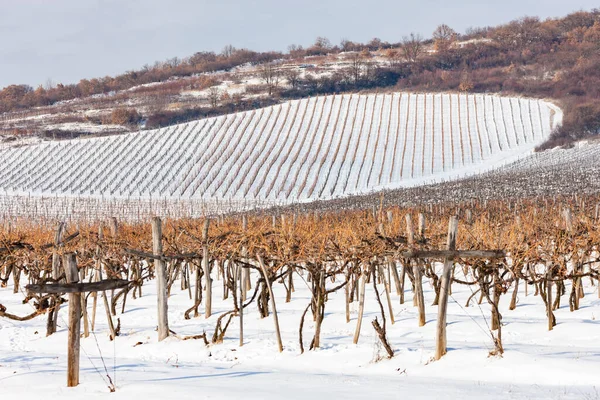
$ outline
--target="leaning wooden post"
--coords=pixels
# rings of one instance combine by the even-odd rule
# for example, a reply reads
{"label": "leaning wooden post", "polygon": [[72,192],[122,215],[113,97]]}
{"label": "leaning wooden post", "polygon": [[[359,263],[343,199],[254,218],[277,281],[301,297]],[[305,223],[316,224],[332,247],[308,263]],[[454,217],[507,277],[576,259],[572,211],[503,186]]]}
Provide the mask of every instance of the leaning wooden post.
{"label": "leaning wooden post", "polygon": [[[112,342],[116,337],[116,331],[110,310],[107,293],[104,289],[102,292],[102,297],[103,303],[105,310],[108,325],[110,333],[109,337]],[[97,261],[96,280],[97,282],[103,280],[102,276],[102,272],[103,264],[101,258],[102,254],[98,245],[96,254],[98,258]],[[101,242],[104,238],[104,235],[102,225],[99,228],[98,237]],[[98,294],[94,292],[94,294]],[[94,317],[95,320],[95,314]]]}
{"label": "leaning wooden post", "polygon": [[[69,293],[69,313],[68,348],[68,353],[67,360],[68,364],[67,371],[67,387],[76,387],[79,383],[80,340],[81,297],[82,293]],[[78,270],[74,252],[63,255],[63,261],[66,279],[66,283],[75,283],[79,282]]]}
{"label": "leaning wooden post", "polygon": [[553,308],[552,299],[553,274],[553,268],[551,265],[548,269],[546,276],[546,303],[548,323],[548,330],[551,331],[553,330],[554,322],[555,322],[553,313],[552,308]]}
{"label": "leaning wooden post", "polygon": [[[242,298],[245,302],[247,295],[247,291],[251,289],[250,270],[247,268],[242,268],[242,285],[243,289],[242,294],[243,292]],[[242,218],[242,227],[244,234],[247,232],[248,222],[247,216],[245,214]],[[242,249],[242,256],[245,262],[247,262],[246,255],[247,257],[247,248],[244,246]]]}
{"label": "leaning wooden post", "polygon": [[357,344],[359,339],[364,311],[365,295],[366,281],[366,277],[362,272],[358,278],[359,280],[359,292],[360,290],[359,299],[359,307],[356,327],[355,332],[353,339],[353,344]]}
{"label": "leaning wooden post", "polygon": [[[451,283],[451,274],[454,263],[454,259],[451,257],[445,257],[444,264],[441,280],[438,307],[438,315],[436,335],[436,347],[435,360],[439,360],[447,351],[447,336],[446,331],[447,307],[449,294]],[[449,222],[447,244],[447,250],[455,251],[456,247],[456,240],[458,225],[458,218],[455,216],[451,216]]]}
{"label": "leaning wooden post", "polygon": [[[422,283],[422,272],[418,260],[416,261],[412,261],[412,265],[414,278],[415,293],[414,294],[415,304],[418,308],[419,320],[419,326],[425,326],[425,310],[424,297]],[[414,244],[414,232],[411,218],[410,214],[406,214],[406,224],[408,240],[408,243],[411,248]]]}
{"label": "leaning wooden post", "polygon": [[275,298],[272,289],[271,284],[268,277],[266,268],[261,255],[257,253],[257,258],[267,286],[269,292],[271,305],[273,312],[273,316],[279,353],[283,351],[282,342],[278,320],[278,317],[276,307]]}
{"label": "leaning wooden post", "polygon": [[239,331],[239,346],[242,347],[244,343],[244,338],[243,315],[244,301],[243,297],[244,289],[243,271],[244,269],[241,264],[238,266],[238,270],[237,277],[239,281],[239,299],[238,297],[239,305],[239,322],[240,326]]}
{"label": "leaning wooden post", "polygon": [[212,279],[210,273],[209,257],[208,248],[208,234],[210,219],[206,218],[202,235],[203,245],[203,253],[202,264],[204,273],[205,281],[206,298],[205,305],[205,318],[208,319],[212,314]]}
{"label": "leaning wooden post", "polygon": [[[89,325],[87,309],[87,302],[86,297],[87,296],[84,295],[80,296],[81,301],[82,313],[84,332],[83,336],[85,338],[89,337]],[[83,282],[85,279],[85,272],[83,268],[80,272],[80,278]]]}
{"label": "leaning wooden post", "polygon": [[564,217],[565,221],[565,229],[569,232],[567,233],[572,233],[573,231],[573,222],[572,213],[570,208],[565,208],[563,212]]}
{"label": "leaning wooden post", "polygon": [[[60,222],[55,234],[54,243],[55,247],[53,251],[52,260],[52,278],[56,281],[58,280],[61,274],[60,267],[60,257],[58,250],[61,244],[65,227],[65,222]],[[57,326],[58,313],[60,308],[60,296],[58,295],[53,297],[53,303],[54,309],[48,314],[47,329],[46,337],[56,332]]]}
{"label": "leaning wooden post", "polygon": [[[165,261],[161,259],[154,259],[155,273],[157,281],[157,294],[158,316],[158,340],[161,341],[169,336],[168,317],[168,304],[167,281],[167,274]],[[160,217],[154,217],[152,221],[153,251],[154,255],[159,256],[163,256],[162,237],[162,223]]]}
{"label": "leaning wooden post", "polygon": [[419,220],[418,229],[418,233],[421,238],[424,238],[425,234],[426,222],[425,216],[423,213],[419,213]]}

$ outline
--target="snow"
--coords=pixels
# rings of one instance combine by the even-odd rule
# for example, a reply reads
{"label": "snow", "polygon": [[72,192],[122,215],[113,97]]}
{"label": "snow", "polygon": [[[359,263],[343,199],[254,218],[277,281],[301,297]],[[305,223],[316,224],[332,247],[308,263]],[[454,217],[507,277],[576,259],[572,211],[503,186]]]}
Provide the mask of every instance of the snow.
{"label": "snow", "polygon": [[92,133],[100,133],[107,132],[122,131],[127,128],[121,125],[106,124],[100,125],[92,123],[74,122],[70,122],[66,123],[50,124],[45,127],[48,130],[55,130],[70,131]]}
{"label": "snow", "polygon": [[[107,373],[117,387],[111,398],[156,398],[281,399],[377,398],[390,399],[401,397],[425,399],[598,399],[597,373],[600,363],[600,301],[595,287],[585,278],[585,296],[578,311],[570,312],[566,304],[555,312],[558,324],[553,331],[548,332],[543,301],[530,290],[526,297],[522,284],[516,310],[508,310],[509,295],[502,296],[500,308],[503,318],[504,357],[487,357],[492,345],[488,329],[491,308],[485,304],[464,306],[472,292],[468,286],[454,285],[448,309],[448,353],[439,361],[433,361],[437,307],[430,306],[434,293],[429,283],[424,284],[427,324],[419,328],[411,294],[407,291],[405,304],[400,305],[395,290],[391,294],[396,322],[388,325],[388,337],[395,352],[394,358],[375,361],[384,354],[369,322],[377,316],[381,319],[372,286],[367,285],[365,314],[359,344],[351,344],[357,316],[357,302],[351,304],[351,322],[345,322],[343,289],[330,296],[323,325],[320,349],[299,354],[298,331],[300,315],[310,300],[310,291],[300,278],[295,278],[296,291],[290,303],[284,303],[285,293],[281,284],[274,285],[284,346],[283,354],[277,351],[272,316],[261,320],[255,304],[246,309],[244,317],[245,341],[239,348],[238,319],[234,318],[222,344],[205,346],[201,340],[180,340],[186,336],[207,332],[210,338],[219,314],[232,308],[231,299],[223,301],[220,282],[215,275],[213,316],[185,320],[182,313],[193,304],[186,291],[181,291],[175,281],[169,301],[169,325],[177,335],[157,343],[155,282],[145,283],[143,298],[128,299],[124,315],[119,313],[122,334],[113,342],[109,341],[104,310],[98,309],[95,334],[81,340],[81,384],[76,388],[66,389],[67,306],[61,307],[58,333],[45,338],[45,316],[23,323],[0,318],[0,380],[4,398],[56,398],[71,399],[108,397]],[[22,304],[23,294],[12,294],[12,283],[0,289],[0,301],[11,313],[26,314],[32,311],[31,306]],[[305,348],[312,338],[314,323],[308,313],[304,329]]]}
{"label": "snow", "polygon": [[[407,187],[483,172],[527,156],[549,136],[562,117],[560,109],[545,101],[484,95],[399,93],[395,94],[341,95],[297,100],[264,109],[211,118],[161,129],[131,133],[119,136],[46,143],[19,148],[2,147],[2,157],[9,161],[0,165],[0,190],[10,195],[95,197],[125,199],[201,200],[208,202],[275,202],[285,204],[343,197],[384,189]],[[69,124],[68,129],[91,130],[95,125]]]}

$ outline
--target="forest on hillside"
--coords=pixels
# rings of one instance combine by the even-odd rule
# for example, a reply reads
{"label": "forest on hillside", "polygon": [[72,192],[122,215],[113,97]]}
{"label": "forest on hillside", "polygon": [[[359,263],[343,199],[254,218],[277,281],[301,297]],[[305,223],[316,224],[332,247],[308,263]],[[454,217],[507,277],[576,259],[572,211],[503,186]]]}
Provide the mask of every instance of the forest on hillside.
{"label": "forest on hillside", "polygon": [[[156,82],[164,82],[159,89],[150,86],[141,88],[157,97],[157,103],[164,94],[179,90],[185,85],[200,88],[210,88],[215,82],[206,73],[225,71],[244,65],[255,65],[268,91],[268,97],[246,100],[234,95],[212,102],[210,107],[179,109],[154,109],[143,116],[135,110],[115,109],[110,123],[136,124],[141,118],[146,118],[148,127],[163,126],[191,119],[266,106],[284,100],[316,95],[352,92],[382,88],[428,92],[449,91],[514,94],[555,100],[565,113],[562,127],[556,130],[541,149],[562,145],[600,133],[600,9],[576,12],[561,18],[542,20],[535,17],[524,17],[501,26],[471,29],[460,35],[447,25],[440,25],[427,40],[413,33],[396,43],[384,42],[376,38],[364,44],[343,39],[339,45],[332,45],[327,38],[320,37],[309,47],[290,45],[287,52],[259,52],[227,46],[221,53],[199,52],[185,59],[174,58],[116,76],[81,80],[75,84],[42,85],[36,88],[25,85],[11,85],[0,91],[0,114],[46,106],[74,99],[121,91]],[[283,62],[301,63],[315,56],[328,56],[343,53],[350,62],[348,67],[320,76],[300,75],[297,70],[279,68]],[[376,55],[385,57],[386,63],[376,63],[371,60]],[[197,77],[192,81],[175,79],[182,77]],[[284,79],[288,85],[276,85]]]}

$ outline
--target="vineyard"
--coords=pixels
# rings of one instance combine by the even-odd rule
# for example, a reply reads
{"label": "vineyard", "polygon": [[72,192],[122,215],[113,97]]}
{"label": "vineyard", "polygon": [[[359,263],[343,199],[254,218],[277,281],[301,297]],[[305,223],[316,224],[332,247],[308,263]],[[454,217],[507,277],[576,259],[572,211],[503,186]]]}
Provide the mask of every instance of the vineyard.
{"label": "vineyard", "polygon": [[[73,293],[64,281],[69,259],[76,262],[80,282],[118,282],[120,288],[68,299],[82,304],[82,383],[94,390],[139,390],[141,383],[157,390],[155,378],[168,372],[156,362],[177,368],[176,375],[201,368],[217,375],[233,367],[240,375],[237,382],[268,384],[268,377],[242,378],[244,368],[257,369],[259,375],[282,363],[308,368],[311,379],[336,371],[365,369],[388,380],[378,389],[390,396],[399,377],[435,397],[441,395],[418,377],[471,382],[491,379],[503,383],[493,399],[511,389],[521,393],[532,378],[539,386],[528,391],[522,398],[549,398],[561,392],[564,399],[594,395],[584,386],[596,381],[598,311],[600,306],[600,197],[580,196],[541,201],[531,200],[442,204],[419,208],[380,207],[372,211],[357,211],[220,218],[211,220],[153,220],[151,224],[125,225],[114,219],[98,224],[48,226],[4,223],[0,237],[0,344],[2,352],[36,352],[25,367],[17,361],[0,362],[20,366],[19,376],[27,375],[27,368],[42,377],[48,366],[48,342],[64,348],[66,309],[64,296],[43,291],[59,282],[64,292]],[[486,394],[488,389],[473,389],[473,396]],[[56,387],[57,372],[45,387]],[[141,367],[154,377],[135,375]],[[343,368],[328,360],[347,360]],[[179,394],[187,386],[169,386]],[[58,356],[58,366],[64,366],[64,356]],[[448,391],[460,390],[451,383]],[[110,368],[109,351],[115,365]]]}
{"label": "vineyard", "polygon": [[[11,215],[37,214],[62,217],[90,209],[97,209],[97,217],[118,215],[130,219],[141,219],[155,212],[166,216],[168,209],[178,208],[180,216],[196,216],[220,212],[344,197],[376,190],[411,186],[483,172],[523,157],[546,139],[563,118],[560,109],[546,101],[489,95],[392,93],[386,94],[325,96],[295,101],[262,109],[195,121],[162,129],[108,137],[56,142],[0,148],[0,189],[5,207],[14,209]],[[89,205],[95,202],[116,202],[107,213]],[[48,210],[48,198],[52,204],[56,198],[66,199],[59,209]],[[27,209],[20,210],[23,199],[27,199]],[[137,212],[129,203],[139,201]]]}
{"label": "vineyard", "polygon": [[[383,201],[386,206],[400,205],[405,207],[478,201],[484,203],[491,200],[514,201],[537,198],[544,202],[553,201],[556,197],[567,196],[595,195],[600,192],[600,142],[580,142],[570,149],[555,149],[536,153],[515,162],[491,171],[459,179],[398,190],[385,191]],[[273,213],[303,213],[307,212],[361,209],[369,209],[380,206],[381,193],[365,195],[306,204],[298,204],[272,208]]]}

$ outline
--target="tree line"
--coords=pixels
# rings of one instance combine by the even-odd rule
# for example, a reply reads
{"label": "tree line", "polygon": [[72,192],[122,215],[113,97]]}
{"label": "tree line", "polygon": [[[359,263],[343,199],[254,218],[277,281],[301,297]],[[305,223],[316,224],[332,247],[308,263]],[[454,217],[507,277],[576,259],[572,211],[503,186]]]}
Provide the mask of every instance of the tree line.
{"label": "tree line", "polygon": [[[0,113],[46,105],[75,98],[114,92],[153,82],[161,82],[202,73],[225,71],[246,64],[258,65],[258,71],[270,100],[250,101],[213,90],[209,96],[210,108],[166,112],[161,110],[147,116],[152,127],[180,122],[187,119],[260,107],[285,99],[386,87],[398,90],[449,91],[516,94],[557,100],[565,112],[563,124],[542,148],[567,144],[574,140],[600,133],[600,128],[600,10],[579,11],[562,18],[542,20],[535,17],[524,17],[501,26],[470,29],[462,35],[446,25],[439,26],[428,40],[412,33],[397,43],[389,43],[376,38],[364,44],[344,39],[335,46],[327,38],[319,37],[307,48],[297,45],[290,45],[287,52],[258,52],[226,46],[221,53],[199,52],[185,59],[174,58],[116,76],[81,80],[78,84],[40,86],[35,89],[27,85],[12,85],[0,91]],[[345,60],[347,66],[330,74],[300,74],[297,68],[286,67],[289,61],[297,63],[309,56],[322,56],[337,55]]]}

